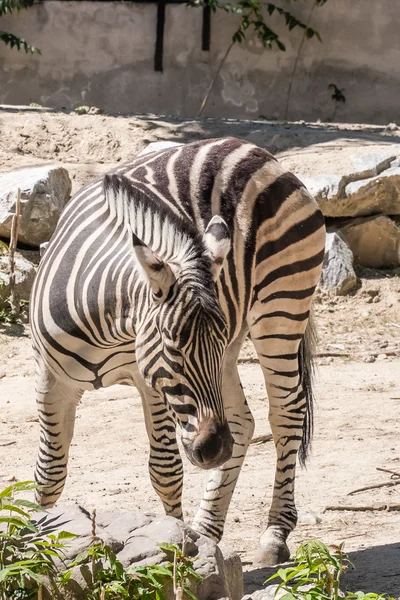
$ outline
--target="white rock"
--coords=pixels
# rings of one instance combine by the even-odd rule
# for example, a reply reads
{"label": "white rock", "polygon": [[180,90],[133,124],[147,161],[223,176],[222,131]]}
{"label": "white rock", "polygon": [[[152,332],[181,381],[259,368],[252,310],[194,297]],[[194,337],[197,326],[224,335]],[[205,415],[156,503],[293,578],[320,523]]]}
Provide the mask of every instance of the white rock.
{"label": "white rock", "polygon": [[160,141],[158,142],[153,142],[148,145],[145,149],[140,152],[138,156],[140,156],[166,149],[177,146],[181,146],[182,144],[177,142],[167,141]]}
{"label": "white rock", "polygon": [[298,518],[298,524],[309,525],[315,525],[319,523],[322,521],[321,517],[310,512],[311,513],[301,513]]}
{"label": "white rock", "polygon": [[325,249],[325,253],[319,287],[324,290],[332,292],[337,295],[346,295],[357,285],[357,277],[353,268],[353,254],[345,238],[341,232],[335,232],[327,233]]}
{"label": "white rock", "polygon": [[[338,160],[337,149],[332,149],[332,156],[328,150],[316,157],[320,166],[317,176],[309,169],[308,173],[301,174],[301,166],[292,169],[318,202],[323,214],[328,217],[355,217],[368,216],[377,214],[400,215],[400,154],[398,145],[392,145],[385,148],[380,148],[370,151],[357,152],[350,148],[345,148],[343,153],[347,159]],[[296,161],[302,160],[300,154]],[[327,171],[324,175],[324,164]]]}
{"label": "white rock", "polygon": [[0,237],[9,239],[12,219],[15,212],[18,188],[21,188],[21,214],[18,240],[30,246],[39,247],[41,243],[48,241],[54,231],[61,213],[71,195],[71,182],[66,169],[54,165],[49,166],[29,168],[0,175]]}

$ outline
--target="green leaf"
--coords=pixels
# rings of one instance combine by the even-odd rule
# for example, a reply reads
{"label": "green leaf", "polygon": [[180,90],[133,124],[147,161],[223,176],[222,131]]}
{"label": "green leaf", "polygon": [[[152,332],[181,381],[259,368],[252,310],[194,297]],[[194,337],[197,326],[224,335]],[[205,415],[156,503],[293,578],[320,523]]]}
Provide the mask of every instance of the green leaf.
{"label": "green leaf", "polygon": [[41,54],[40,50],[36,47],[32,46],[22,38],[18,37],[13,34],[4,31],[0,31],[0,39],[3,43],[11,48],[11,49],[15,47],[19,50],[23,49],[27,53],[37,54]]}
{"label": "green leaf", "polygon": [[46,512],[46,509],[42,506],[30,501],[23,499],[17,499],[13,501],[14,504],[18,506],[22,506],[28,508],[33,511],[40,512]]}

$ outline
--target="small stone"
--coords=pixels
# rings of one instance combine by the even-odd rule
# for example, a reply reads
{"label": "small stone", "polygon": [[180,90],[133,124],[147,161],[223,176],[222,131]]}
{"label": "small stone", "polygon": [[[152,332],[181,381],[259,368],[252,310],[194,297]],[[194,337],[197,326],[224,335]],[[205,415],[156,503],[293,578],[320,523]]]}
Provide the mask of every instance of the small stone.
{"label": "small stone", "polygon": [[383,349],[388,347],[389,343],[386,339],[385,341],[381,342],[379,345],[380,348]]}
{"label": "small stone", "polygon": [[376,296],[372,299],[373,303],[379,303],[381,300],[379,296]]}
{"label": "small stone", "polygon": [[321,521],[322,519],[318,516],[312,513],[304,513],[299,515],[298,519],[298,523],[300,524],[307,525],[315,525],[322,522]]}
{"label": "small stone", "polygon": [[387,358],[388,358],[386,354],[380,354],[377,356],[377,360],[387,360]]}
{"label": "small stone", "polygon": [[399,130],[399,126],[395,123],[390,123],[385,127],[385,131],[395,131]]}
{"label": "small stone", "polygon": [[376,361],[376,357],[371,355],[371,356],[366,357],[364,360],[365,363],[374,363]]}

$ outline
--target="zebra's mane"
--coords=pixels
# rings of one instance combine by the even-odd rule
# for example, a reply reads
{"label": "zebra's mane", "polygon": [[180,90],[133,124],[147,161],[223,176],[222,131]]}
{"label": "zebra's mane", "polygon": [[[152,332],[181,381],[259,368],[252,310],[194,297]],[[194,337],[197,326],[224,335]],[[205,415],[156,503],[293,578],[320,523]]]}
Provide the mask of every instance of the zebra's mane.
{"label": "zebra's mane", "polygon": [[133,183],[125,176],[119,174],[105,175],[103,182],[105,198],[107,202],[119,221],[128,223],[132,232],[141,242],[147,246],[163,261],[177,268],[180,273],[179,278],[189,287],[195,288],[199,293],[199,300],[205,304],[215,303],[214,295],[210,289],[211,275],[211,261],[207,255],[203,239],[201,235],[192,223],[169,210],[146,188],[137,182]]}

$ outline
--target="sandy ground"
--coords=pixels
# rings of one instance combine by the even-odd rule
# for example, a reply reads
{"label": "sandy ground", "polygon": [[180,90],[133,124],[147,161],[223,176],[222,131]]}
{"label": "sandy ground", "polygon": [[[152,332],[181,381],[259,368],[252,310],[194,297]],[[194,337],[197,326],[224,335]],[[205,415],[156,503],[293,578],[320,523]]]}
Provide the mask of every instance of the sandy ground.
{"label": "sandy ground", "polygon": [[[346,357],[325,357],[318,359],[316,424],[313,451],[307,470],[299,471],[297,479],[297,502],[302,521],[312,515],[321,520],[315,525],[300,524],[289,540],[293,550],[300,541],[316,537],[330,543],[344,543],[358,569],[348,575],[346,583],[350,587],[400,596],[400,512],[376,511],[355,512],[323,511],[327,505],[363,505],[400,504],[400,486],[385,487],[351,496],[346,495],[356,488],[389,481],[391,475],[375,470],[379,467],[400,471],[399,419],[400,415],[399,356],[388,356],[382,353],[395,346],[388,333],[394,326],[383,325],[359,328],[355,338],[346,337],[346,327],[337,308],[328,317],[340,325],[335,337],[327,335],[319,349],[320,354],[331,353],[328,343],[337,343],[346,349],[358,344],[368,356],[381,352],[375,362],[369,363]],[[139,396],[134,388],[114,387],[85,394],[78,411],[75,434],[71,450],[69,476],[61,504],[77,502],[89,509],[138,510],[161,513],[161,504],[152,489],[147,473],[148,448]],[[34,393],[34,368],[27,328],[5,326],[0,336],[1,370],[0,392],[0,486],[11,477],[22,480],[32,479],[38,434]],[[271,442],[251,446],[230,509],[223,543],[239,552],[244,564],[247,591],[259,588],[271,571],[253,569],[251,564],[260,534],[266,523],[268,505],[272,491],[274,467],[274,450]],[[240,369],[242,382],[256,420],[256,435],[268,434],[267,401],[261,372],[253,357],[252,347],[247,346],[242,354]],[[207,475],[184,460],[186,481],[184,499],[185,517],[190,523],[200,499]],[[330,328],[324,309],[319,317],[321,336]],[[333,347],[332,353],[344,352]]]}
{"label": "sandy ground", "polygon": [[348,152],[369,152],[369,147],[375,151],[392,144],[400,144],[400,128],[394,131],[382,126],[360,124],[292,123],[281,122],[224,120],[211,118],[194,120],[151,115],[133,116],[93,115],[78,115],[74,112],[0,106],[0,172],[30,166],[56,162],[65,166],[70,173],[74,192],[93,178],[106,172],[118,164],[132,159],[151,142],[167,140],[184,143],[212,137],[235,136],[265,147],[278,156],[280,160],[296,173],[312,174],[316,171],[315,151],[318,150],[318,173],[336,173],[341,164],[347,170],[349,160]]}
{"label": "sandy ground", "polygon": [[[347,588],[389,593],[400,598],[400,511],[324,511],[326,506],[342,505],[400,505],[400,486],[385,487],[348,496],[349,492],[357,488],[390,481],[390,474],[377,471],[377,466],[400,472],[399,418],[400,414],[400,279],[397,272],[377,272],[360,269],[360,288],[351,296],[337,299],[320,293],[316,299],[315,309],[319,330],[316,424],[313,451],[307,470],[299,471],[297,479],[297,505],[303,521],[313,515],[321,521],[311,526],[301,522],[289,540],[292,550],[302,540],[318,537],[329,543],[343,542],[357,568],[346,576]],[[309,124],[280,124],[209,120],[188,122],[163,118],[93,116],[4,109],[0,107],[0,171],[57,161],[66,165],[72,177],[74,190],[121,161],[128,160],[152,141],[167,139],[182,141],[221,135],[236,135],[266,146],[285,159],[311,150],[345,146],[381,145],[399,143],[399,132],[388,132],[382,127]],[[117,386],[85,395],[79,408],[70,461],[70,472],[61,504],[77,502],[88,508],[161,512],[161,504],[152,489],[147,472],[148,448],[139,397],[135,389]],[[34,366],[27,327],[2,325],[0,331],[0,486],[5,486],[9,478],[32,479],[38,435],[34,393]],[[251,445],[230,509],[223,543],[239,552],[244,564],[247,591],[260,588],[271,570],[253,570],[252,563],[259,536],[265,525],[273,485],[274,457],[273,444]],[[256,435],[269,433],[265,387],[252,349],[249,344],[242,352],[240,370],[243,385],[256,419]],[[185,517],[190,523],[200,499],[206,475],[185,461]]]}

